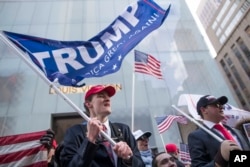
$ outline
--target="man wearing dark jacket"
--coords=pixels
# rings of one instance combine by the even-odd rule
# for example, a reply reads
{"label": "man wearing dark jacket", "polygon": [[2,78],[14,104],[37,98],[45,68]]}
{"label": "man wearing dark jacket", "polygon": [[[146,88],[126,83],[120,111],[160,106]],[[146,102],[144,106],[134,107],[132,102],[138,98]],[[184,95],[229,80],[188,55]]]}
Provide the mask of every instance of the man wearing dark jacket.
{"label": "man wearing dark jacket", "polygon": [[[85,96],[85,100],[84,105],[86,112],[90,117],[88,123],[76,125],[72,127],[67,130],[64,139],[64,146],[60,154],[60,159],[62,166],[69,167],[129,167],[127,166],[136,167],[144,167],[144,164],[141,158],[139,150],[137,148],[135,139],[127,125],[120,123],[113,123],[109,121],[108,117],[111,113],[111,104],[110,99],[115,93],[114,87],[110,86],[104,87],[106,86],[98,85],[90,88]],[[112,138],[117,142],[114,146],[110,146],[100,134],[101,129],[105,132]]]}
{"label": "man wearing dark jacket", "polygon": [[223,96],[218,98],[210,95],[202,96],[197,103],[197,111],[203,120],[203,126],[209,130],[225,141],[220,142],[213,137],[202,129],[200,128],[190,133],[188,137],[188,141],[189,149],[191,160],[192,167],[215,167],[213,166],[228,167],[228,158],[230,154],[230,150],[238,150],[240,149],[245,150],[249,150],[249,144],[245,138],[237,131],[230,127],[224,125],[220,122],[224,119],[224,104],[226,104],[228,100],[227,97]]}

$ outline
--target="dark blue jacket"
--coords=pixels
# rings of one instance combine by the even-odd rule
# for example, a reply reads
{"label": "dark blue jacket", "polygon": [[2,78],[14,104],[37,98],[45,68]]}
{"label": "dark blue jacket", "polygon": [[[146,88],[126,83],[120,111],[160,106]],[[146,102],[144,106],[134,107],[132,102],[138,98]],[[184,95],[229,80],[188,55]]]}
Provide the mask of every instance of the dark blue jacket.
{"label": "dark blue jacket", "polygon": [[[198,128],[198,129],[190,133],[188,137],[188,141],[190,156],[192,160],[191,161],[191,166],[194,167],[214,167],[214,158],[218,151],[220,147],[220,142],[214,138],[206,132],[200,128]],[[240,132],[241,131],[228,127],[230,126],[223,125],[235,136],[236,136],[241,145],[243,150],[249,150],[250,148],[249,143],[246,139]],[[225,138],[222,136],[214,130],[212,129],[211,131],[223,139]]]}
{"label": "dark blue jacket", "polygon": [[[78,124],[68,129],[64,137],[64,147],[60,155],[60,159],[62,166],[69,167],[112,167],[114,166],[108,155],[108,154],[105,148],[102,144],[94,144],[88,141],[86,137],[86,124]],[[128,126],[124,124],[118,123],[110,123],[111,133],[111,138],[115,138],[116,131],[114,126],[118,127],[121,131],[124,140],[130,147],[133,152],[132,161],[132,167],[143,167],[145,166],[141,158],[140,153],[137,147],[136,142]],[[127,166],[120,157],[118,158],[117,163],[117,167],[125,167]]]}

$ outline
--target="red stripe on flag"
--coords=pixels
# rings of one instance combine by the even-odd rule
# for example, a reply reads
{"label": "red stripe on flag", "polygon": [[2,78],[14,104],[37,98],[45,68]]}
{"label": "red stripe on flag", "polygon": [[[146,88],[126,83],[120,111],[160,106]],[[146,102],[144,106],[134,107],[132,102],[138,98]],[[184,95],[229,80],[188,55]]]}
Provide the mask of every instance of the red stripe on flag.
{"label": "red stripe on flag", "polygon": [[167,116],[161,117],[157,117],[155,118],[156,120],[159,133],[163,133],[165,131],[172,125],[173,121],[176,121],[182,124],[186,124],[188,123],[187,118],[183,116],[169,115]]}
{"label": "red stripe on flag", "polygon": [[162,133],[169,128],[172,123],[173,122],[175,118],[171,116],[169,116],[167,120],[166,118],[158,127],[160,133]]}
{"label": "red stripe on flag", "polygon": [[138,72],[151,75],[159,79],[163,79],[163,77],[160,69],[161,65],[160,61],[159,61],[155,58],[152,56],[142,52],[138,51],[135,50],[135,72]]}
{"label": "red stripe on flag", "polygon": [[0,164],[3,163],[9,163],[13,161],[17,161],[21,159],[25,156],[29,156],[35,154],[36,154],[40,151],[46,150],[46,148],[42,145],[38,147],[37,147],[24,150],[11,153],[2,155],[0,155],[1,162]]}
{"label": "red stripe on flag", "polygon": [[9,136],[0,137],[0,141],[1,145],[0,146],[1,150],[0,155],[0,166],[4,165],[5,166],[27,166],[27,165],[31,167],[34,166],[47,166],[47,150],[44,145],[42,145],[39,141],[39,139],[47,132],[45,131],[41,131],[39,132],[35,132],[31,133],[21,134]]}
{"label": "red stripe on flag", "polygon": [[142,64],[136,63],[135,66],[135,72],[138,72],[151,75],[159,79],[163,79],[162,75],[160,71],[155,71],[150,68],[149,68],[146,66]]}
{"label": "red stripe on flag", "polygon": [[180,143],[180,147],[179,154],[180,158],[182,161],[191,163],[191,158],[190,157],[188,145],[183,143]]}
{"label": "red stripe on flag", "polygon": [[187,124],[187,118],[183,116],[169,115],[167,116],[166,116],[164,120],[160,122],[157,122],[157,126],[159,131],[159,133],[163,133],[164,132],[172,125],[173,121],[176,121],[182,124]]}
{"label": "red stripe on flag", "polygon": [[0,137],[0,146],[2,146],[7,145],[20,143],[25,142],[36,140],[38,140],[47,132],[43,131],[39,131],[41,132],[36,132],[24,134],[20,134],[9,136]]}

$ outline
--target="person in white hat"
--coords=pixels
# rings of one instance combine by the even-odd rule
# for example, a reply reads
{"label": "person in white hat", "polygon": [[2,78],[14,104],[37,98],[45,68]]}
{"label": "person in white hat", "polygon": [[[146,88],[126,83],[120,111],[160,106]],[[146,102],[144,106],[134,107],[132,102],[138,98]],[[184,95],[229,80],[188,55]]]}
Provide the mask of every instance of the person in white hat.
{"label": "person in white hat", "polygon": [[138,130],[134,132],[133,133],[133,134],[137,142],[137,146],[139,150],[143,161],[145,165],[145,167],[151,167],[152,165],[152,152],[150,148],[149,147],[149,137],[151,136],[151,132],[148,131],[144,132],[142,130]]}

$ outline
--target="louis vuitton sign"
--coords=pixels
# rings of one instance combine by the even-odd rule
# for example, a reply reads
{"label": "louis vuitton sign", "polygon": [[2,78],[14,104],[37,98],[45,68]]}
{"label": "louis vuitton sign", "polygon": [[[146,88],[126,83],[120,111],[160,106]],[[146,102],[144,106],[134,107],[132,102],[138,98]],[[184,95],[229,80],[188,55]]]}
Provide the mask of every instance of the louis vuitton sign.
{"label": "louis vuitton sign", "polygon": [[[59,89],[62,93],[67,94],[85,93],[86,92],[93,86],[95,85],[86,85],[81,87],[77,87],[63,86],[59,87]],[[122,88],[121,84],[103,84],[106,86],[112,86],[117,90],[115,91],[120,91]],[[50,94],[56,94],[56,91],[52,88],[50,88],[49,93]]]}

